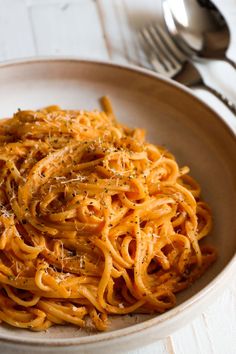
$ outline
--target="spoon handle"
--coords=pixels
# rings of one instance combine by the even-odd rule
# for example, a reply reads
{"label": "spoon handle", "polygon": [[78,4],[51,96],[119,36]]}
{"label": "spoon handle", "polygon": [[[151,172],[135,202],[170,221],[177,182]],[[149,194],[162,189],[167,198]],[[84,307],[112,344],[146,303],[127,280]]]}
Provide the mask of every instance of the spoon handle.
{"label": "spoon handle", "polygon": [[213,88],[212,87],[207,85],[204,83],[203,85],[204,89],[205,89],[214,95],[226,105],[235,116],[236,114],[236,105],[225,96],[218,91]]}
{"label": "spoon handle", "polygon": [[225,57],[225,61],[229,63],[235,70],[236,68],[236,62],[229,58],[230,57]]}

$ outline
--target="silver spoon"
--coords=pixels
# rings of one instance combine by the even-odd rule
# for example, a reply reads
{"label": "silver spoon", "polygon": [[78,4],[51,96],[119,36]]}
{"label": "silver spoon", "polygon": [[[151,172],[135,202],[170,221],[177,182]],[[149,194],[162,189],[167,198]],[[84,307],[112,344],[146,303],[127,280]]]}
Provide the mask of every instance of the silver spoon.
{"label": "silver spoon", "polygon": [[187,55],[196,59],[202,57],[204,58],[221,59],[228,62],[236,69],[236,63],[231,59],[226,56],[226,54],[230,41],[230,31],[225,19],[220,12],[210,0],[162,0],[162,4],[165,22],[168,30],[177,44]]}

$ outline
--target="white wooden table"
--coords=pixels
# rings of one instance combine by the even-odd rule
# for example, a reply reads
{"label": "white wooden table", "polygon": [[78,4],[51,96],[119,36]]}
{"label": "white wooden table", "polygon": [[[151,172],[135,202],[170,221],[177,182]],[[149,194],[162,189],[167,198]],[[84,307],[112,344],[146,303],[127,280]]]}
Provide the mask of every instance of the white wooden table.
{"label": "white wooden table", "polygon": [[[137,41],[136,31],[144,25],[152,21],[162,21],[161,8],[161,0],[0,0],[0,61],[31,56],[58,55],[70,55],[109,60],[122,63],[129,63],[149,67]],[[215,302],[203,313],[191,323],[161,341],[149,346],[129,353],[130,354],[224,354],[236,354],[236,278]],[[236,104],[236,93],[235,89],[236,73],[228,64],[216,62],[200,67],[209,83],[226,93]],[[229,53],[236,61],[236,0],[215,0],[216,4],[221,8],[230,24],[232,32],[232,41]],[[202,90],[196,90],[199,95],[222,114],[227,122],[236,129],[236,119],[225,107],[212,96]]]}

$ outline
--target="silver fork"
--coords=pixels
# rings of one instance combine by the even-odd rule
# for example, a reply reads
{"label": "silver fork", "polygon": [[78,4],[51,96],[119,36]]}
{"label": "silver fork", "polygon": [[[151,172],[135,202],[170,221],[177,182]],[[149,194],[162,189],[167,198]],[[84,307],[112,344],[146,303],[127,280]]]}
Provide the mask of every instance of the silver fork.
{"label": "silver fork", "polygon": [[236,115],[236,106],[225,96],[210,86],[205,83],[203,78],[196,65],[192,62],[181,52],[167,32],[161,27],[157,25],[150,25],[150,26],[143,28],[139,34],[141,39],[148,59],[153,66],[154,70],[185,85],[190,87],[201,86],[219,99]]}

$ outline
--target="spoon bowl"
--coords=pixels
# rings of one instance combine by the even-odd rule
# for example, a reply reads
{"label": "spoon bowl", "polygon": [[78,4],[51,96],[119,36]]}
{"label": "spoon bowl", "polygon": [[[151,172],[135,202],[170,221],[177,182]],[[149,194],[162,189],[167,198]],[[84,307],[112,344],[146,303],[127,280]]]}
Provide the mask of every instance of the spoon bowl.
{"label": "spoon bowl", "polygon": [[165,22],[168,30],[177,44],[187,55],[196,59],[201,58],[207,58],[222,59],[228,62],[236,69],[236,64],[231,59],[226,56],[227,51],[230,44],[230,30],[224,17],[216,7],[210,0],[179,0],[178,2],[175,0],[163,0],[162,3]]}

